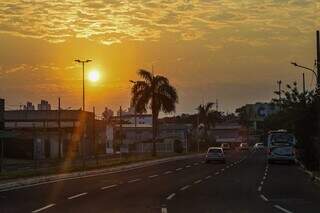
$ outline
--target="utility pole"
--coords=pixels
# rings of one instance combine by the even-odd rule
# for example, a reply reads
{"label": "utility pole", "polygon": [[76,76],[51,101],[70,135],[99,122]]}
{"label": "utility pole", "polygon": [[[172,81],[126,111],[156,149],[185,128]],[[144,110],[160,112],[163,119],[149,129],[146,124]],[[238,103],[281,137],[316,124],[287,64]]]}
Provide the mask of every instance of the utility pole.
{"label": "utility pole", "polygon": [[305,95],[306,90],[305,85],[305,74],[303,71],[302,75],[303,79],[303,94]]}
{"label": "utility pole", "polygon": [[320,38],[319,31],[317,31],[316,34],[316,41],[317,57],[316,65],[317,73],[317,89],[320,89]]}
{"label": "utility pole", "polygon": [[58,101],[58,126],[59,142],[59,159],[63,158],[62,157],[62,143],[61,128],[61,101],[59,96]]}
{"label": "utility pole", "polygon": [[89,60],[81,60],[77,59],[74,61],[82,64],[82,78],[83,76],[82,83],[82,97],[83,95],[82,100],[83,98],[82,102],[83,102],[82,110],[85,111],[85,71],[84,67],[85,63],[88,63],[92,61],[93,60],[87,59]]}
{"label": "utility pole", "polygon": [[120,121],[120,127],[119,131],[120,135],[120,148],[119,148],[121,151],[122,141],[122,106],[120,106],[120,111],[119,115]]}
{"label": "utility pole", "polygon": [[[3,130],[4,130],[4,114],[5,104],[5,100],[0,98],[0,131]],[[4,161],[4,142],[1,135],[0,136],[1,149],[0,158],[0,173],[2,173],[3,169],[4,165],[3,167]]]}
{"label": "utility pole", "polygon": [[200,116],[198,112],[197,119],[197,137],[198,135],[197,142],[197,152],[199,153],[200,152],[199,141],[200,140],[199,135],[199,118],[200,120],[199,116]]}
{"label": "utility pole", "polygon": [[280,80],[278,81],[277,82],[278,86],[278,90],[279,94],[278,93],[279,97],[279,101],[281,101],[281,87],[282,81]]}
{"label": "utility pole", "polygon": [[95,107],[93,107],[93,124],[92,122],[93,128],[92,126],[93,130],[92,128],[93,137],[94,151],[94,152],[96,160],[96,164],[97,166],[99,165],[98,158],[98,148],[96,140],[96,131],[95,116]]}
{"label": "utility pole", "polygon": [[216,104],[215,102],[216,106],[216,110],[218,113],[219,104],[218,103],[218,99],[216,99]]}

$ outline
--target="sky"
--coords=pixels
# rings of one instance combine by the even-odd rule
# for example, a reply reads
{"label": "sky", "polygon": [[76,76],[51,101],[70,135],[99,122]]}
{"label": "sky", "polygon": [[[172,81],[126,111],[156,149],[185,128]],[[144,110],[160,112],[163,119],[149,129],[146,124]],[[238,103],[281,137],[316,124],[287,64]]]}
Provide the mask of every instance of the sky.
{"label": "sky", "polygon": [[[38,104],[42,98],[49,101],[56,108],[59,96],[63,107],[80,108],[82,104],[82,73],[81,66],[75,63],[73,59],[93,59],[86,66],[86,74],[95,69],[100,72],[100,81],[92,82],[86,78],[86,108],[91,111],[94,105],[99,113],[106,107],[116,110],[120,105],[127,107],[130,102],[130,80],[138,80],[137,70],[141,68],[151,70],[154,66],[154,74],[167,76],[171,84],[177,88],[179,97],[176,113],[193,113],[198,105],[204,102],[219,100],[220,111],[231,112],[236,108],[248,103],[267,101],[274,97],[273,91],[277,88],[277,80],[282,80],[285,84],[297,81],[300,87],[302,71],[289,64],[294,61],[313,68],[315,56],[315,31],[320,29],[320,0],[314,0],[143,0],[19,0],[0,0],[0,96],[6,99],[7,109],[17,109],[28,101]],[[307,89],[313,88],[316,82],[311,73],[306,73]]]}

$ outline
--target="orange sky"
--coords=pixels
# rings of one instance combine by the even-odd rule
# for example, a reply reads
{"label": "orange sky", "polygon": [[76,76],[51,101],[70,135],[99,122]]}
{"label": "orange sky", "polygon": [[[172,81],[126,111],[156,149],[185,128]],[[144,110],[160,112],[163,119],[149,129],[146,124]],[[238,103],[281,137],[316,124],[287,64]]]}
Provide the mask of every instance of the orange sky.
{"label": "orange sky", "polygon": [[[176,113],[193,112],[196,106],[203,101],[213,101],[218,98],[221,104],[221,109],[230,112],[237,107],[250,102],[270,100],[276,87],[276,82],[279,78],[286,83],[301,79],[301,72],[288,64],[293,60],[312,67],[315,56],[315,31],[320,25],[320,2],[316,0],[200,0],[195,1],[187,0],[174,1],[166,0],[151,0],[147,1],[129,0],[125,1],[109,0],[29,1],[10,0],[0,2],[0,96],[6,98],[8,109],[16,109],[28,100],[36,104],[45,99],[55,106],[60,95],[63,107],[80,108],[82,103],[81,88],[81,67],[73,62],[76,58],[94,60],[85,68],[88,70],[97,69],[101,71],[101,80],[95,83],[87,81],[86,93],[88,110],[95,106],[100,113],[106,105],[115,110],[119,105],[128,106],[130,98],[130,79],[137,79],[136,72],[139,68],[151,69],[153,63],[155,73],[167,76],[178,91],[180,100]],[[307,88],[313,87],[312,76],[307,73]]]}

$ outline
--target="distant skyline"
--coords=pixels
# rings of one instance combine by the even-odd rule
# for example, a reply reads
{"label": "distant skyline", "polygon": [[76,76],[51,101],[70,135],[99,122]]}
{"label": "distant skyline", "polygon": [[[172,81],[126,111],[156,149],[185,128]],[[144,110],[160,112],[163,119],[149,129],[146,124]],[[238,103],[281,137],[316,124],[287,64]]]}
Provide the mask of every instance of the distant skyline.
{"label": "distant skyline", "polygon": [[[130,100],[130,80],[137,80],[137,69],[142,68],[150,70],[153,64],[155,74],[165,75],[178,90],[179,100],[177,107],[177,114],[195,112],[195,108],[203,102],[219,100],[220,110],[231,112],[236,108],[248,103],[268,101],[275,96],[272,92],[277,89],[277,80],[282,80],[283,85],[297,81],[300,89],[302,71],[289,64],[292,60],[310,67],[314,65],[315,53],[315,31],[320,29],[320,2],[316,0],[152,0],[145,1],[135,0],[75,0],[57,1],[45,0],[41,1],[12,0],[0,2],[0,97],[5,98],[9,109],[17,109],[28,101],[38,104],[41,99],[48,100],[53,108],[57,107],[58,97],[61,97],[62,107],[78,109],[82,106],[82,73],[80,64],[74,63],[74,59],[93,59],[86,67],[86,71],[99,70],[100,79],[96,81],[86,81],[86,109],[91,110],[94,105],[100,114],[106,106],[116,111],[120,105],[128,108]],[[307,89],[312,88],[316,82],[311,73],[306,72]]]}

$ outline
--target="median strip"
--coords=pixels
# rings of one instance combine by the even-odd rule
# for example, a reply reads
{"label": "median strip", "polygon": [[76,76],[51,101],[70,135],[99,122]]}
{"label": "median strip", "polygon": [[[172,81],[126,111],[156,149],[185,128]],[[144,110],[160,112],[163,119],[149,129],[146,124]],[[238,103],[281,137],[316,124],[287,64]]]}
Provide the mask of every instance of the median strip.
{"label": "median strip", "polygon": [[53,203],[48,205],[47,205],[43,207],[32,211],[32,213],[35,213],[43,211],[56,205]]}

